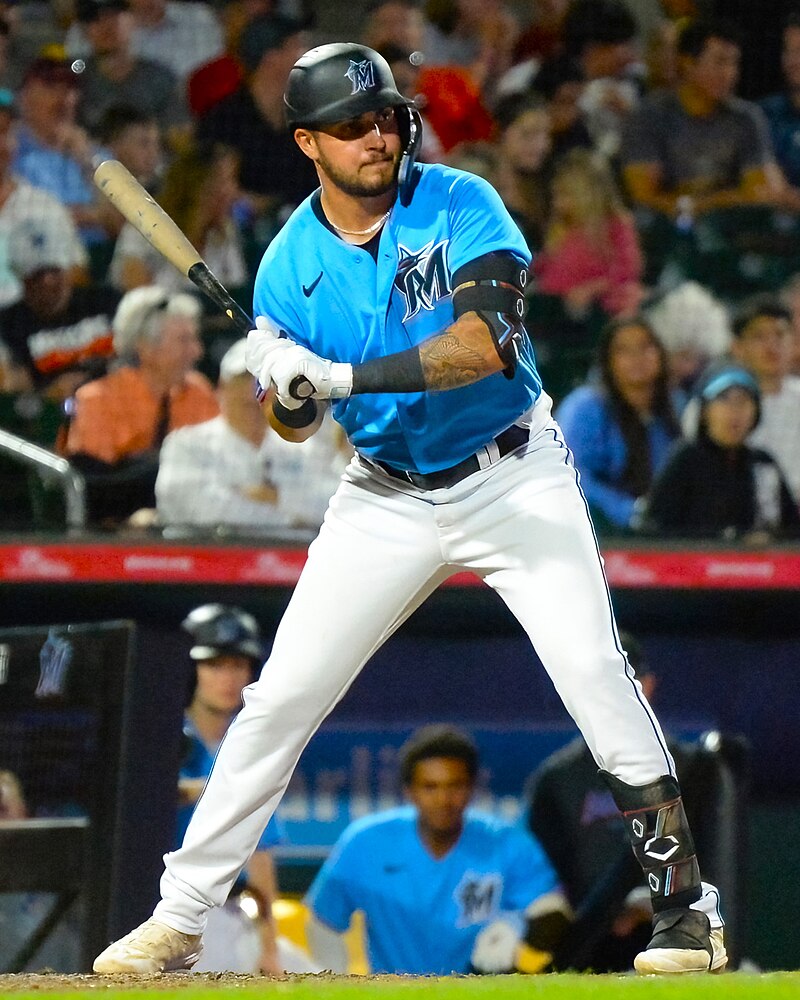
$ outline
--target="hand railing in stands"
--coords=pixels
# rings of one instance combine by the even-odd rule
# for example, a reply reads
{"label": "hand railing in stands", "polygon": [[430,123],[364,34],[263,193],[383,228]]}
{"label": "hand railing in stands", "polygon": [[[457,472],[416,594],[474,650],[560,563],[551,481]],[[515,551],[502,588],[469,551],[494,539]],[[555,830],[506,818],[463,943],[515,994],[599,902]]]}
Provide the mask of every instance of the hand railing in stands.
{"label": "hand railing in stands", "polygon": [[55,479],[60,483],[64,493],[67,525],[73,528],[86,528],[86,490],[84,476],[74,468],[68,460],[42,447],[3,429],[0,429],[0,452],[21,463],[33,467],[43,482]]}

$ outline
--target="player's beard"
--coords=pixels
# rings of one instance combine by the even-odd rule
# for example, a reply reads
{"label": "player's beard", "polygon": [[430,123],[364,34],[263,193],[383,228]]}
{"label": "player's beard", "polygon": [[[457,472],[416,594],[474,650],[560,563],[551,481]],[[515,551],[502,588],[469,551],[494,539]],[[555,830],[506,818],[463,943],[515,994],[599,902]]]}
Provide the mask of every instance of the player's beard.
{"label": "player's beard", "polygon": [[334,164],[322,151],[318,150],[319,159],[318,163],[320,168],[337,187],[346,194],[356,197],[373,197],[382,195],[392,190],[396,183],[401,155],[399,150],[391,160],[385,162],[386,169],[376,173],[370,181],[362,178],[360,170],[355,173],[346,173]]}

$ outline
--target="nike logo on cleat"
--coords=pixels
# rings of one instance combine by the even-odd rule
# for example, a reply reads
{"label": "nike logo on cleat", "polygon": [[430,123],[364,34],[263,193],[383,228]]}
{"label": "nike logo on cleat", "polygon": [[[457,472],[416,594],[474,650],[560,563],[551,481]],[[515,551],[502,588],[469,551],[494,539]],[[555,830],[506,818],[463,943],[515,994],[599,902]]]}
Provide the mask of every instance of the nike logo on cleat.
{"label": "nike logo on cleat", "polygon": [[324,273],[321,271],[317,278],[308,286],[302,284],[302,291],[306,297],[310,297],[313,292],[322,278]]}

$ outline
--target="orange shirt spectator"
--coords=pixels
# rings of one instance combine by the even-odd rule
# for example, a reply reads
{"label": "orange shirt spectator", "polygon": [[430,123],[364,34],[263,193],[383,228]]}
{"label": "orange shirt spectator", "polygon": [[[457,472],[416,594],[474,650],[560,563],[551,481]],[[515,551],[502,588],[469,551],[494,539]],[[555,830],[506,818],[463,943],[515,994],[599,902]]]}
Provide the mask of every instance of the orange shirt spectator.
{"label": "orange shirt spectator", "polygon": [[[66,447],[67,452],[88,454],[110,464],[155,447],[161,408],[161,403],[139,368],[125,366],[80,388],[76,396],[75,415],[69,430]],[[188,372],[181,385],[169,389],[169,418],[166,431],[214,418],[220,411],[213,388],[200,372]]]}

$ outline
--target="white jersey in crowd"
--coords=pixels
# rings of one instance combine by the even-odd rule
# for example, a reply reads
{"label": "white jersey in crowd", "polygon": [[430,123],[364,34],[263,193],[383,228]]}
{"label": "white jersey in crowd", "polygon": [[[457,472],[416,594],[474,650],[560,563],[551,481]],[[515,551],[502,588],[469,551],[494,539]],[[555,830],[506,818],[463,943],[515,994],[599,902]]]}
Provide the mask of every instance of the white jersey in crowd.
{"label": "white jersey in crowd", "polygon": [[761,417],[758,425],[748,439],[748,444],[768,450],[778,462],[784,474],[795,499],[800,503],[800,377],[788,376],[784,380],[780,391],[776,393],[764,393],[761,397]]}
{"label": "white jersey in crowd", "polygon": [[88,257],[69,212],[53,195],[20,179],[16,179],[16,186],[0,209],[0,309],[19,300],[22,294],[22,285],[10,269],[8,259],[8,241],[10,232],[16,224],[24,220],[46,218],[56,221],[62,232],[62,241],[70,248],[69,259],[71,266],[86,266]]}
{"label": "white jersey in crowd", "polygon": [[[348,459],[347,454],[337,447],[335,426],[329,418],[314,438],[303,444],[288,443],[270,430],[258,448],[234,431],[221,415],[209,421],[175,430],[166,437],[161,451],[156,488],[157,511],[162,524],[204,526],[223,525],[264,530],[292,527],[316,528],[321,524],[329,498],[334,491]],[[275,504],[248,499],[245,489],[269,483],[276,488],[278,497]]]}
{"label": "white jersey in crowd", "polygon": [[[196,292],[196,286],[161,255],[130,223],[125,223],[116,242],[108,273],[108,281],[115,287],[125,291],[123,280],[123,267],[126,259],[134,259],[149,271],[151,282],[171,292]],[[245,285],[248,277],[241,236],[233,222],[229,221],[223,232],[216,230],[210,231],[203,249],[203,258],[211,270],[226,288],[235,289]]]}

